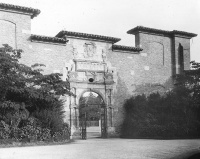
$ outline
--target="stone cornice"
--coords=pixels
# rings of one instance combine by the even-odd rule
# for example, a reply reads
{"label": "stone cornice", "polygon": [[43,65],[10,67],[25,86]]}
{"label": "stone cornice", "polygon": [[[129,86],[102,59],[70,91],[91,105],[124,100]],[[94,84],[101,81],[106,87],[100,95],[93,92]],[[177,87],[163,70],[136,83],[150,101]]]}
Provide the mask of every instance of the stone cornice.
{"label": "stone cornice", "polygon": [[140,26],[138,26],[126,32],[129,34],[134,34],[134,35],[139,32],[144,32],[148,33],[161,34],[169,36],[177,36],[175,35],[183,36],[189,38],[196,37],[197,35],[198,34],[190,33],[188,32],[175,30],[171,31],[164,30],[151,28]]}
{"label": "stone cornice", "polygon": [[61,38],[62,38],[66,36],[66,38],[68,37],[72,37],[85,39],[89,39],[93,40],[102,41],[108,42],[113,44],[121,40],[122,39],[111,37],[105,36],[92,34],[82,33],[77,32],[65,31],[61,31],[55,36]]}
{"label": "stone cornice", "polygon": [[139,53],[137,52],[144,50],[142,48],[136,47],[127,46],[119,45],[113,45],[112,48],[113,51],[121,51],[132,52],[136,52]]}
{"label": "stone cornice", "polygon": [[10,4],[0,3],[0,9],[3,10],[9,11],[20,12],[26,14],[30,14],[31,16],[31,18],[33,18],[40,14],[40,10],[31,8],[30,7],[26,7],[15,5]]}
{"label": "stone cornice", "polygon": [[47,42],[54,43],[65,44],[67,44],[65,43],[69,41],[62,38],[52,37],[38,35],[34,35],[32,34],[30,38],[31,38],[31,41],[36,41]]}

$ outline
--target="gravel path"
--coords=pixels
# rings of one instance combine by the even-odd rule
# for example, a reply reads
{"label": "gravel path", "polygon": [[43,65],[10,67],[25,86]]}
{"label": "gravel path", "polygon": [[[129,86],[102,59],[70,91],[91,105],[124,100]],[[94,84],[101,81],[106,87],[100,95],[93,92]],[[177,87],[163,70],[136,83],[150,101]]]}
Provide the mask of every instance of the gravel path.
{"label": "gravel path", "polygon": [[158,140],[136,139],[90,139],[86,140],[77,140],[71,143],[64,145],[41,146],[25,147],[3,148],[0,149],[0,159],[173,159],[182,159],[187,155],[191,154],[195,152],[200,152],[200,140]]}

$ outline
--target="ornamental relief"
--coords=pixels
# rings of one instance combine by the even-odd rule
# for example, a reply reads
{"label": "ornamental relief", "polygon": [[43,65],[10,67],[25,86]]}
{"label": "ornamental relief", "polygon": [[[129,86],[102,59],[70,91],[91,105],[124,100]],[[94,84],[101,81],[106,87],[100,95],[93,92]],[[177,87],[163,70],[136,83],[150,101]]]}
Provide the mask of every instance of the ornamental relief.
{"label": "ornamental relief", "polygon": [[[67,68],[66,75],[65,75],[68,79],[68,80],[76,82],[99,83],[104,83],[111,84],[115,82],[115,74],[113,71],[113,67],[112,69],[111,64],[107,59],[107,53],[109,50],[105,47],[107,46],[98,45],[93,42],[87,42],[85,41],[81,46],[80,43],[73,45],[72,44],[70,50],[73,55],[73,58],[70,63],[66,64],[64,68]],[[89,81],[89,79],[91,79],[94,81]]]}
{"label": "ornamental relief", "polygon": [[85,58],[89,58],[93,57],[96,53],[96,44],[93,42],[86,42],[84,45],[84,56]]}
{"label": "ornamental relief", "polygon": [[81,48],[78,48],[78,46],[71,46],[71,50],[70,48],[72,55],[73,53],[73,59],[83,60],[87,60],[91,61],[89,60],[98,61],[104,61],[105,63],[106,57],[106,51],[107,53],[106,49],[99,47],[97,48],[96,44],[93,42],[85,42],[84,45],[83,44]]}

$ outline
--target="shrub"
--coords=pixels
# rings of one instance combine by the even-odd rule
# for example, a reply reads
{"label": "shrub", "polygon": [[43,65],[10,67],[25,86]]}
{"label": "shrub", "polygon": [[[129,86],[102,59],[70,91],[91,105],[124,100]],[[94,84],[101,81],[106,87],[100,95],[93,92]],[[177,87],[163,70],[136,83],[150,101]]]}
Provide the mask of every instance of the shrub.
{"label": "shrub", "polygon": [[73,95],[69,90],[69,83],[62,80],[61,78],[61,74],[55,73],[44,75],[43,76],[41,67],[45,66],[42,64],[35,64],[30,67],[19,63],[20,57],[21,59],[22,50],[15,49],[5,44],[0,50],[0,117],[1,124],[0,128],[0,138],[3,139],[11,139],[11,138],[20,140],[24,139],[31,140],[48,140],[56,132],[62,131],[63,121],[64,115],[63,102],[59,100],[60,96],[68,94]]}
{"label": "shrub", "polygon": [[9,139],[10,137],[10,132],[5,130],[6,129],[1,129],[0,132],[0,139]]}
{"label": "shrub", "polygon": [[122,137],[135,138],[183,138],[200,137],[200,135],[198,132],[200,129],[200,122],[198,116],[198,111],[191,104],[192,97],[189,90],[185,87],[179,86],[161,96],[157,93],[150,94],[149,96],[141,95],[132,97],[126,101],[124,105],[125,111],[125,118],[122,126],[121,133]]}
{"label": "shrub", "polygon": [[[35,118],[39,120],[42,128],[46,128],[50,129],[52,133],[59,131],[61,131],[63,127],[64,122],[63,118],[64,119],[63,102],[64,101],[57,100],[57,101],[50,103],[52,102],[47,103],[49,107],[41,106],[41,108],[37,108],[32,114]],[[37,107],[39,107],[38,105]]]}
{"label": "shrub", "polygon": [[67,124],[65,124],[67,123],[63,124],[63,126],[62,130],[59,131],[54,133],[53,136],[53,140],[57,142],[69,140],[70,136],[69,128]]}
{"label": "shrub", "polygon": [[22,127],[20,130],[20,137],[21,141],[23,139],[28,139],[30,141],[36,141],[40,132],[40,129],[39,128],[35,128],[35,127],[31,125],[29,125]]}
{"label": "shrub", "polygon": [[38,135],[38,140],[41,141],[49,141],[51,138],[51,130],[46,128],[43,128],[40,132],[39,137]]}
{"label": "shrub", "polygon": [[67,131],[62,131],[58,132],[55,132],[53,136],[53,141],[58,142],[69,140],[69,132]]}

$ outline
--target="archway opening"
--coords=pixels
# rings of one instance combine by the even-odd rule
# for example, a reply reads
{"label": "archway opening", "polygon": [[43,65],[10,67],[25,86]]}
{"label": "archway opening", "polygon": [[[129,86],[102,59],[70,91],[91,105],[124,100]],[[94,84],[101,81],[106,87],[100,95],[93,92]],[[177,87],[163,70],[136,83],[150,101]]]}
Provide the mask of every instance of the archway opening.
{"label": "archway opening", "polygon": [[[105,111],[104,113],[105,108],[105,104],[103,99],[98,93],[91,91],[86,91],[81,97],[79,101],[79,121],[81,129],[84,129],[85,126],[85,135],[87,138],[96,137],[102,137],[102,116],[105,117]],[[82,138],[83,136],[84,134],[82,134]]]}

